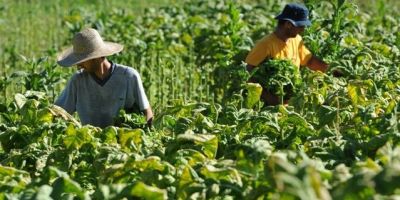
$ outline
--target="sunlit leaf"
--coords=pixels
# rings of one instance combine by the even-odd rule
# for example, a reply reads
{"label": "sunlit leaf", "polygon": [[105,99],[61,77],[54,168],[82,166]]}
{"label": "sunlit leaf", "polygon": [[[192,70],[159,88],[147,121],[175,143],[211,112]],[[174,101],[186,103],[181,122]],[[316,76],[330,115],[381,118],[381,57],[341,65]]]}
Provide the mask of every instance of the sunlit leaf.
{"label": "sunlit leaf", "polygon": [[130,190],[130,195],[148,200],[163,200],[167,199],[167,191],[153,186],[149,186],[145,184],[142,182],[138,182],[134,184],[134,185]]}
{"label": "sunlit leaf", "polygon": [[118,130],[118,136],[119,140],[118,141],[121,146],[124,150],[131,151],[138,151],[141,146],[143,141],[142,136],[144,133],[142,129],[129,129],[121,128],[119,129]]}
{"label": "sunlit leaf", "polygon": [[246,97],[245,104],[246,108],[253,108],[260,100],[261,95],[262,91],[262,88],[260,84],[256,83],[247,83],[246,86],[246,88],[248,92]]}
{"label": "sunlit leaf", "polygon": [[194,144],[203,146],[204,147],[203,150],[205,155],[210,158],[214,158],[216,155],[218,147],[218,139],[215,135],[197,134],[181,134],[183,135],[178,135],[177,140],[180,141],[190,141],[194,142]]}
{"label": "sunlit leaf", "polygon": [[126,168],[131,169],[136,169],[140,171],[151,170],[163,171],[167,166],[166,167],[166,163],[163,163],[159,157],[153,156],[151,156],[144,159],[131,162],[128,162],[125,166]]}
{"label": "sunlit leaf", "polygon": [[63,141],[67,148],[77,149],[81,148],[83,144],[92,142],[93,138],[94,139],[91,127],[93,126],[85,126],[81,128],[78,128],[70,124],[67,129],[66,132],[66,136]]}
{"label": "sunlit leaf", "polygon": [[207,178],[213,179],[217,181],[219,181],[224,180],[237,185],[242,186],[242,180],[237,170],[233,168],[227,168],[229,167],[221,168],[217,168],[211,165],[204,165],[206,166],[202,167],[200,171],[202,175],[206,177]]}
{"label": "sunlit leaf", "polygon": [[101,134],[101,138],[103,139],[105,143],[110,144],[117,144],[117,138],[118,132],[117,128],[113,126],[109,126],[109,127],[104,128],[100,134]]}

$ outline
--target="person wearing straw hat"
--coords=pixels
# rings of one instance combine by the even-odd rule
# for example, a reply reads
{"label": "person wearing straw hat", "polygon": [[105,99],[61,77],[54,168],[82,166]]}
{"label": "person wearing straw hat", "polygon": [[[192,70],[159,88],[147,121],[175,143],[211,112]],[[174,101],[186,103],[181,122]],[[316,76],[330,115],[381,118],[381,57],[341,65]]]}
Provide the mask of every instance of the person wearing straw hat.
{"label": "person wearing straw hat", "polygon": [[57,63],[62,66],[67,67],[77,65],[79,70],[72,76],[67,85],[56,101],[55,104],[61,107],[71,114],[77,111],[82,124],[89,124],[103,128],[107,126],[113,125],[114,118],[118,115],[118,112],[122,109],[129,111],[135,110],[136,106],[145,114],[149,127],[153,118],[153,113],[144,89],[139,73],[133,68],[109,61],[106,57],[120,52],[124,47],[120,44],[104,41],[96,29],[88,28],[76,34],[73,39],[72,46],[61,53],[58,57]]}
{"label": "person wearing straw hat", "polygon": [[[274,18],[278,20],[278,24],[274,32],[264,37],[259,41],[256,44],[247,56],[245,61],[247,64],[247,70],[250,72],[261,63],[267,59],[288,59],[292,61],[295,66],[306,66],[310,69],[325,72],[328,67],[326,63],[312,54],[304,44],[301,36],[300,35],[306,27],[312,25],[308,18],[309,10],[303,5],[295,3],[291,3],[286,5],[281,13]],[[268,105],[275,105],[280,104],[279,97],[268,93],[264,89],[261,98]],[[252,79],[250,82],[254,82]]]}

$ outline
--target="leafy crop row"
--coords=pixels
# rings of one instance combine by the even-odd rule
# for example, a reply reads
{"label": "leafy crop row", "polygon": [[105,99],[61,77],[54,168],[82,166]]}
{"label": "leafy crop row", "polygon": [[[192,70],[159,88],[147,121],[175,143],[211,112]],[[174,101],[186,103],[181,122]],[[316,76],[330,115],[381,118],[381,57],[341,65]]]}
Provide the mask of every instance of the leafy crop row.
{"label": "leafy crop row", "polygon": [[[249,76],[241,62],[254,41],[273,29],[275,15],[285,3],[280,1],[267,1],[263,4],[246,4],[242,2],[216,1],[190,1],[180,6],[170,6],[157,10],[148,10],[144,16],[136,17],[121,11],[113,11],[86,18],[68,18],[65,22],[72,34],[88,24],[102,30],[106,39],[127,44],[125,53],[114,57],[113,61],[131,64],[139,69],[153,104],[158,107],[153,129],[147,128],[141,116],[121,112],[116,120],[118,126],[112,126],[102,129],[91,126],[82,126],[77,119],[52,104],[57,88],[65,78],[48,59],[27,59],[31,72],[16,72],[0,79],[0,90],[8,99],[0,103],[0,199],[120,199],[125,198],[164,199],[399,199],[400,171],[400,158],[399,106],[400,96],[399,47],[398,20],[384,16],[378,20],[358,10],[356,5],[347,1],[304,1],[310,9],[313,23],[304,36],[311,50],[329,62],[331,67],[327,74],[300,68],[301,81],[296,82],[296,92],[286,106],[265,106],[258,101],[261,91],[258,85],[246,82]],[[337,78],[330,75],[332,69],[341,69],[343,77]]]}

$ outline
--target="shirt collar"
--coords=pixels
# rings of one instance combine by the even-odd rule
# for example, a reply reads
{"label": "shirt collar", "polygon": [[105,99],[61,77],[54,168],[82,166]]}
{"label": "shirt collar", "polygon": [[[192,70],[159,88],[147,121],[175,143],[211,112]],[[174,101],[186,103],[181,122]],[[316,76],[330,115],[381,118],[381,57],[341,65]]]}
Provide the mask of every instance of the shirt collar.
{"label": "shirt collar", "polygon": [[99,85],[104,86],[106,83],[111,77],[116,67],[115,68],[115,63],[114,63],[110,61],[111,65],[111,67],[109,69],[109,75],[103,79],[98,78],[96,75],[91,73],[90,76],[91,74],[91,76]]}

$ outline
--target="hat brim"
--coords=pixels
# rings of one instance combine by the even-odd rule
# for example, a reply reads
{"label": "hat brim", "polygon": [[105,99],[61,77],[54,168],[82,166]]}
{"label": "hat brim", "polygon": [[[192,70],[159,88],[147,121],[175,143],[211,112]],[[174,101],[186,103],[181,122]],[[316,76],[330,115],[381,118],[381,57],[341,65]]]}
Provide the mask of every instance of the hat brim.
{"label": "hat brim", "polygon": [[62,66],[65,67],[69,67],[80,63],[91,59],[108,56],[118,53],[123,50],[123,45],[117,43],[109,42],[104,42],[104,46],[102,48],[92,52],[88,54],[78,54],[73,52],[73,47],[71,47],[65,50],[58,56],[57,63]]}
{"label": "hat brim", "polygon": [[284,16],[279,15],[276,17],[274,18],[280,20],[285,20],[289,21],[296,27],[307,26],[311,26],[311,22],[310,20],[296,21],[293,20],[289,18],[284,17]]}

